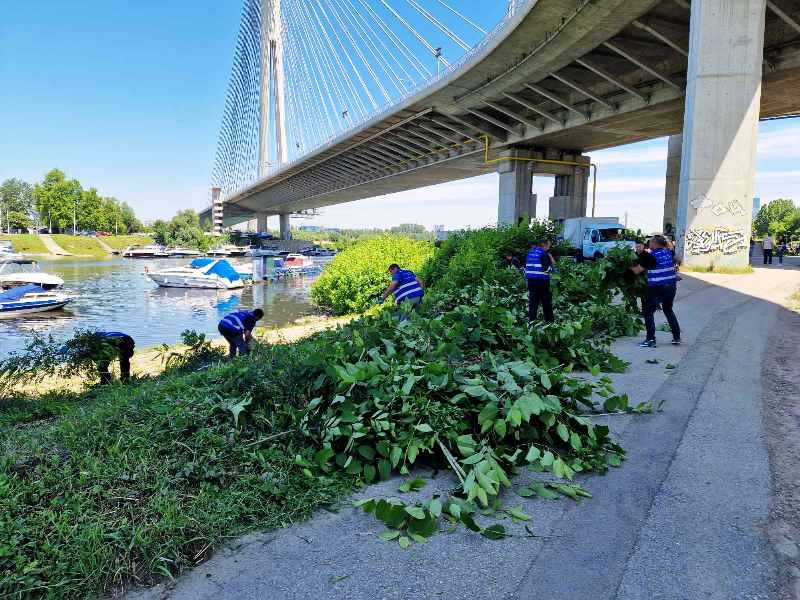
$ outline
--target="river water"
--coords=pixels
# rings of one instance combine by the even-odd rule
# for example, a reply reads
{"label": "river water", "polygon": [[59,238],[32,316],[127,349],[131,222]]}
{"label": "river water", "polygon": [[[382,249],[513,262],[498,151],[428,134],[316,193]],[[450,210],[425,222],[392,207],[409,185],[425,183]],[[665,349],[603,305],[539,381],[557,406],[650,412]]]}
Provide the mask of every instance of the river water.
{"label": "river water", "polygon": [[[160,288],[143,275],[145,265],[152,270],[169,266],[186,266],[189,259],[160,259],[156,260],[111,258],[102,260],[83,260],[67,259],[39,262],[42,271],[60,276],[65,280],[64,289],[80,297],[63,310],[9,319],[0,319],[0,359],[24,348],[27,342],[36,334],[67,340],[76,329],[92,328],[121,331],[132,335],[139,349],[161,344],[178,342],[182,331],[190,329],[218,337],[217,324],[224,314],[233,310],[263,308],[265,316],[258,325],[270,327],[288,324],[300,317],[315,314],[316,310],[309,300],[309,289],[314,277],[296,277],[269,284],[259,284],[232,291],[191,289]],[[231,259],[243,263],[249,259]]]}

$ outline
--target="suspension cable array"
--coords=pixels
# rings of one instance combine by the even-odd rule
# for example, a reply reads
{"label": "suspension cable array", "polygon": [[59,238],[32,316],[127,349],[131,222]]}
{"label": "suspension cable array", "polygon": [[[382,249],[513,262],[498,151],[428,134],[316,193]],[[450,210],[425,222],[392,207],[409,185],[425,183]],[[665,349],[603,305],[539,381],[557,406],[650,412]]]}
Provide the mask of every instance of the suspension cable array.
{"label": "suspension cable array", "polygon": [[492,27],[527,0],[491,3],[478,0],[251,0],[245,0],[212,175],[212,186],[221,188],[224,197],[266,175],[286,161],[294,161],[394,105],[458,66],[460,60],[485,39]]}

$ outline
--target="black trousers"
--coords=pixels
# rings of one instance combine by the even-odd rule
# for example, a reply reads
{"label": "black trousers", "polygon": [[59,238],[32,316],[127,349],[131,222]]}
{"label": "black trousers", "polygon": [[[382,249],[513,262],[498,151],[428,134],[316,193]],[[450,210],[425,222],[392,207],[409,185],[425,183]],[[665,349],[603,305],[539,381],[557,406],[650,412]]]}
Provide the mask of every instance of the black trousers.
{"label": "black trousers", "polygon": [[763,252],[763,264],[772,264],[773,260],[773,250],[771,249],[764,249]]}
{"label": "black trousers", "polygon": [[[121,381],[128,381],[130,378],[130,368],[131,370],[130,359],[134,356],[135,342],[132,337],[127,335],[117,338],[109,338],[108,342],[117,346],[119,353],[119,361],[120,365]],[[98,369],[100,376],[100,384],[108,384],[111,380],[111,374],[109,370],[110,361],[103,361],[98,363]]]}
{"label": "black trousers", "polygon": [[655,332],[656,330],[654,314],[660,304],[672,331],[673,338],[680,339],[681,335],[680,326],[673,310],[673,305],[676,293],[676,286],[673,282],[673,284],[648,287],[644,309],[644,318],[646,329],[646,338],[649,340],[655,340]]}
{"label": "black trousers", "polygon": [[229,356],[232,358],[237,355],[237,350],[242,355],[248,354],[250,350],[249,345],[245,339],[243,333],[235,333],[228,331],[221,326],[217,327],[219,332],[229,344]]}
{"label": "black trousers", "polygon": [[528,317],[530,322],[536,320],[540,303],[543,311],[544,320],[547,324],[554,322],[554,318],[552,306],[552,293],[550,287],[550,279],[527,279],[528,293]]}

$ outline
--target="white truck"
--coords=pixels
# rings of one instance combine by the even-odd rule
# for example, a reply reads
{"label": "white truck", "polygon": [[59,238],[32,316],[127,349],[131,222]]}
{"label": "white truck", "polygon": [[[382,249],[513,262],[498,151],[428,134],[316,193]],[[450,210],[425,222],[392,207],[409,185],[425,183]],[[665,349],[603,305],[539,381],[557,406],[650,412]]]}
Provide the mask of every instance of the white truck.
{"label": "white truck", "polygon": [[635,248],[635,241],[622,239],[625,228],[615,217],[582,217],[566,219],[563,223],[563,228],[560,237],[569,243],[575,251],[576,256],[579,261],[586,259],[596,259],[606,255],[611,248],[620,247]]}

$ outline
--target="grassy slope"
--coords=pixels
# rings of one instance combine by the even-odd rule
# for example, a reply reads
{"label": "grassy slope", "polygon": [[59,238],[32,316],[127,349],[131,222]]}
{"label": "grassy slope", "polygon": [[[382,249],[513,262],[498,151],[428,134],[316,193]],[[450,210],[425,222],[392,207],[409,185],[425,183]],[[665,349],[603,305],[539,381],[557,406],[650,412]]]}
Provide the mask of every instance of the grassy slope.
{"label": "grassy slope", "polygon": [[9,240],[14,244],[15,251],[23,253],[36,254],[48,254],[47,249],[37,235],[29,234],[16,234],[10,235],[4,234],[0,234],[0,240]]}
{"label": "grassy slope", "polygon": [[115,249],[120,250],[124,249],[132,245],[145,245],[153,243],[153,239],[149,236],[135,235],[121,235],[117,236],[110,236],[102,238],[102,239],[106,244]]}
{"label": "grassy slope", "polygon": [[103,257],[107,255],[106,251],[102,248],[94,237],[82,236],[74,236],[57,234],[52,236],[54,240],[60,247],[66,251],[76,255]]}

